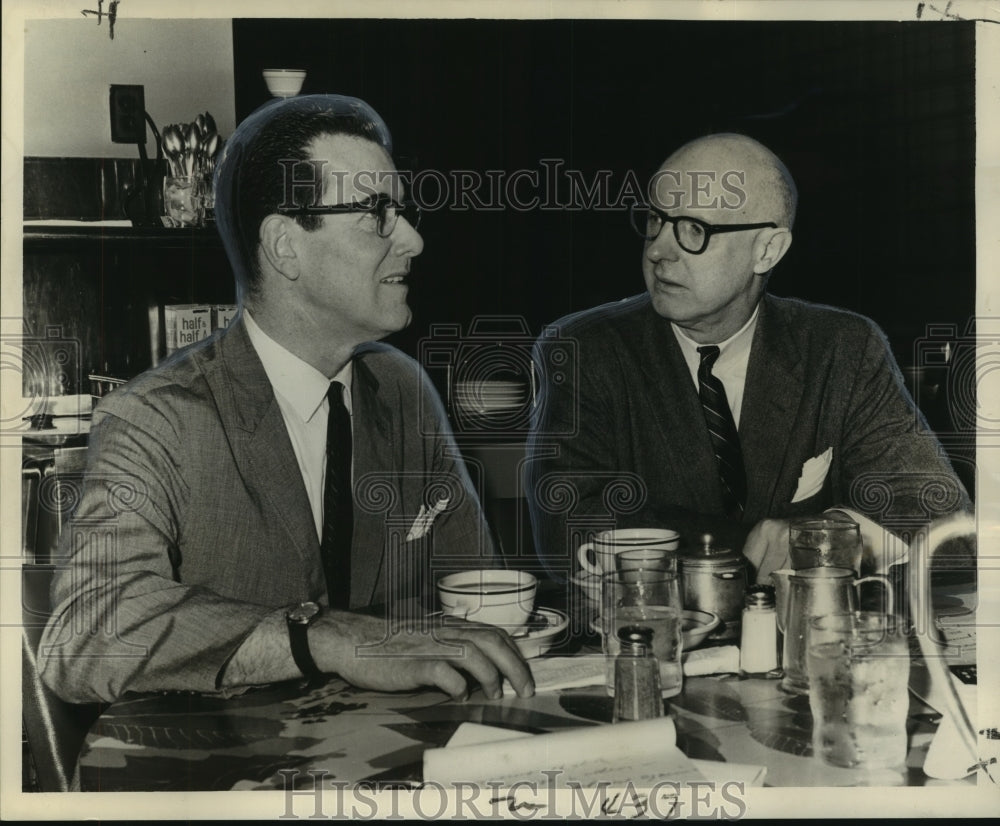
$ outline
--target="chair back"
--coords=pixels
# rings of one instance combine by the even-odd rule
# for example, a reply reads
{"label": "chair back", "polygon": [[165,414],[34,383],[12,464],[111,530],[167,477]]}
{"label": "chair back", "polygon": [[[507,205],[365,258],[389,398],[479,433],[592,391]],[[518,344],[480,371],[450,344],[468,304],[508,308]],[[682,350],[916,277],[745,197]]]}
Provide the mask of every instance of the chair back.
{"label": "chair back", "polygon": [[87,732],[105,707],[101,704],[76,705],[63,701],[43,683],[39,673],[37,658],[40,639],[51,609],[49,588],[56,565],[28,563],[22,567],[22,719],[29,750],[35,766],[39,791],[75,791],[80,789],[78,760]]}

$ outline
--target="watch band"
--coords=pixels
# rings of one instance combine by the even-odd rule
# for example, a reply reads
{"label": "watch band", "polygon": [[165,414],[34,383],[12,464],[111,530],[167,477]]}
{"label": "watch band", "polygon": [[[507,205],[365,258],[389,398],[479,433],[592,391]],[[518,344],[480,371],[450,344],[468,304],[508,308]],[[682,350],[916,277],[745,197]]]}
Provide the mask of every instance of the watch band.
{"label": "watch band", "polygon": [[308,630],[311,625],[321,613],[321,607],[315,602],[304,602],[292,608],[286,612],[286,622],[288,629],[291,654],[296,665],[305,677],[311,682],[318,680],[322,674],[315,662],[310,651],[308,640]]}

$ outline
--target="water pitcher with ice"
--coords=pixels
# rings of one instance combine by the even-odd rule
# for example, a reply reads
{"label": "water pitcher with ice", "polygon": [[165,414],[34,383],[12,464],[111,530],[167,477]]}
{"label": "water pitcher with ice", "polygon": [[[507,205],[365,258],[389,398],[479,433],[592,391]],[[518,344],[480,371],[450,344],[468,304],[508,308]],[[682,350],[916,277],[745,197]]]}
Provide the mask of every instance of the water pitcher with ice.
{"label": "water pitcher with ice", "polygon": [[877,581],[885,587],[887,594],[887,613],[893,613],[893,592],[889,580],[882,576],[872,576],[854,579],[854,570],[827,566],[800,570],[782,570],[771,573],[776,588],[779,630],[784,633],[783,658],[784,677],[780,685],[784,690],[799,694],[807,694],[809,685],[806,663],[808,623],[812,617],[854,612],[857,607],[856,589],[864,582]]}

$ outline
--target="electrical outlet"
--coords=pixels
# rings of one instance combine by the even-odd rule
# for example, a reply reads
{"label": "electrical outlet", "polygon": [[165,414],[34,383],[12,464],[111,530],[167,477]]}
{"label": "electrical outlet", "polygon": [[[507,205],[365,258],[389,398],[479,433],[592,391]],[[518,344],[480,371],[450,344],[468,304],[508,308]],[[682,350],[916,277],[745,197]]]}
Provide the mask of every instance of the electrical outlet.
{"label": "electrical outlet", "polygon": [[146,143],[146,132],[144,98],[144,87],[140,85],[124,85],[112,84],[110,88],[110,117],[112,141],[118,143]]}

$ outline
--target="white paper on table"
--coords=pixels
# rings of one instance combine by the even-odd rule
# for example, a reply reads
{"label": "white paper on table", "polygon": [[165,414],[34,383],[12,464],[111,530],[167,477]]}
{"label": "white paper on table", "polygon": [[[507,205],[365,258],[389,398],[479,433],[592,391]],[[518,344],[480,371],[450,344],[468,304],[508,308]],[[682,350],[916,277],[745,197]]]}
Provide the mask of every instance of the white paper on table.
{"label": "white paper on table", "polygon": [[692,763],[702,774],[706,780],[721,784],[731,782],[743,783],[747,787],[762,787],[767,773],[767,767],[759,765],[692,759]]}
{"label": "white paper on table", "polygon": [[571,784],[589,787],[602,783],[612,786],[624,786],[629,783],[638,788],[654,785],[662,781],[702,781],[705,777],[676,746],[676,733],[671,717],[573,729],[547,734],[512,737],[506,729],[501,735],[485,732],[492,740],[470,743],[469,739],[479,739],[489,727],[479,726],[471,734],[461,729],[474,724],[463,723],[456,734],[461,745],[426,750],[424,754],[423,781],[449,784],[458,782],[508,785],[520,781],[536,782],[542,787],[566,788]]}
{"label": "white paper on table", "polygon": [[[974,773],[983,757],[982,753],[971,753],[961,735],[959,725],[951,713],[945,687],[935,681],[924,657],[920,656],[912,660],[909,679],[909,691],[943,715],[929,747],[923,767],[924,773],[929,777],[937,779],[956,780]],[[978,694],[977,685],[963,683],[946,665],[945,672],[970,720],[978,720]],[[981,752],[992,743],[988,739],[980,738],[978,744]],[[1000,758],[1000,748],[994,748],[997,753],[991,756]]]}
{"label": "white paper on table", "polygon": [[[761,786],[768,769],[762,766],[689,759],[676,748],[676,732],[670,717],[655,720],[579,729],[547,735],[525,736],[522,732],[472,723],[461,724],[445,748],[425,751],[424,780],[444,783],[457,781],[480,782],[491,779],[505,784],[525,779],[543,770],[560,769],[563,773],[554,783],[562,785],[571,780],[586,786],[602,781],[611,785],[630,783],[635,787],[652,786],[662,781],[742,781],[748,786]],[[491,770],[494,762],[499,766],[521,766],[512,775],[467,780],[470,774]],[[576,771],[580,753],[601,756],[586,762],[586,773]],[[506,749],[497,746],[506,742]]]}

